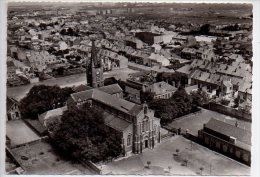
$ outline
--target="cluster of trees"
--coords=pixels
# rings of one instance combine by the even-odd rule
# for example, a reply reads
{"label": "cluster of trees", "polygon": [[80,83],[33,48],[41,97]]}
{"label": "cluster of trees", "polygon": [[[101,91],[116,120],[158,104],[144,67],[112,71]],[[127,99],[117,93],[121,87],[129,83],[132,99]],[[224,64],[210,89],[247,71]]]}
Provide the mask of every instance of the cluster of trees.
{"label": "cluster of trees", "polygon": [[156,82],[160,82],[163,81],[167,82],[171,85],[176,85],[174,86],[179,87],[179,84],[183,83],[182,82],[181,75],[177,73],[167,73],[161,72],[163,73],[158,73],[156,77]]}
{"label": "cluster of trees", "polygon": [[227,26],[221,29],[223,30],[232,31],[236,31],[240,30],[240,28],[238,24],[236,23],[237,24]]}
{"label": "cluster of trees", "polygon": [[204,91],[200,88],[198,90],[194,91],[193,90],[190,94],[192,99],[192,103],[199,106],[203,106],[208,104],[210,99],[209,100],[209,95]]}
{"label": "cluster of trees", "polygon": [[64,106],[68,98],[73,91],[72,88],[67,87],[63,88],[61,88],[57,86],[36,85],[31,88],[29,92],[20,102],[20,110],[23,117],[26,118],[34,119],[38,118],[38,115],[43,113],[49,110]]}
{"label": "cluster of trees", "polygon": [[119,156],[122,152],[121,141],[121,137],[118,132],[108,128],[104,123],[104,119],[102,115],[99,110],[96,110],[88,104],[84,104],[81,108],[76,108],[76,107],[65,112],[61,118],[61,122],[58,127],[53,134],[53,141],[59,150],[70,157],[83,160],[90,160],[96,162]]}
{"label": "cluster of trees", "polygon": [[141,103],[149,103],[153,101],[154,99],[155,93],[149,91],[145,91],[141,90],[140,93],[140,99]]}
{"label": "cluster of trees", "polygon": [[161,118],[161,124],[165,125],[171,122],[176,118],[199,110],[197,106],[193,104],[192,97],[186,93],[185,89],[181,87],[179,87],[179,88],[173,95],[170,99],[164,99],[154,100],[149,103],[149,106],[150,108],[155,110],[155,116]]}
{"label": "cluster of trees", "polygon": [[227,106],[229,105],[230,102],[231,101],[225,98],[223,98],[220,100],[220,104]]}
{"label": "cluster of trees", "polygon": [[62,29],[60,32],[61,35],[78,36],[79,36],[79,30],[78,29],[74,29],[70,27],[66,29]]}
{"label": "cluster of trees", "polygon": [[107,86],[107,85],[118,84],[122,89],[124,93],[125,91],[125,86],[126,86],[125,82],[119,79],[118,81],[115,77],[109,77],[111,78],[106,78],[104,81],[104,85]]}

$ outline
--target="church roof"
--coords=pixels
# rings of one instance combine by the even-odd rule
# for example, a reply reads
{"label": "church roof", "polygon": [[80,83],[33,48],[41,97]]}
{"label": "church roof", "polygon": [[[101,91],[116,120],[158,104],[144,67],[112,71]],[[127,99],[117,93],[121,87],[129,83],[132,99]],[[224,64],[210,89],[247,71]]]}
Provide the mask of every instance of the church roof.
{"label": "church roof", "polygon": [[107,93],[110,94],[120,93],[123,92],[122,88],[117,84],[113,84],[111,85],[105,86],[97,88],[97,89]]}
{"label": "church roof", "polygon": [[105,124],[115,130],[122,132],[127,129],[127,128],[131,125],[133,124],[125,120],[119,118],[113,115],[106,112],[104,112],[104,118]]}
{"label": "church roof", "polygon": [[118,110],[123,112],[134,116],[138,114],[142,109],[142,107],[133,103],[109,94],[102,91],[98,89],[91,89],[93,90],[88,90],[72,94],[71,95],[72,99],[76,102],[81,102],[86,101],[92,99],[96,101],[100,102],[110,107],[112,107]]}

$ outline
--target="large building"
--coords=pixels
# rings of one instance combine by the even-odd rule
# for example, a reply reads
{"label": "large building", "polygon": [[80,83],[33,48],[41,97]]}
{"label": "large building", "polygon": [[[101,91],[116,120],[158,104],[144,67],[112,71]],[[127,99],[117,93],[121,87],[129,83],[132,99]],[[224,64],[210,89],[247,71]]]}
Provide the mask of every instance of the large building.
{"label": "large building", "polygon": [[248,165],[252,164],[251,163],[251,135],[250,131],[240,128],[238,124],[232,125],[212,118],[208,123],[204,124],[204,128],[198,132],[198,136],[202,144],[203,144],[210,148],[215,150],[244,163]]}
{"label": "large building", "polygon": [[73,107],[80,107],[82,104],[87,103],[96,108],[103,111],[104,113],[105,124],[109,127],[118,132],[122,137],[122,142],[123,154],[126,154],[127,152],[142,153],[143,149],[148,148],[154,148],[155,144],[160,142],[161,138],[160,133],[160,119],[154,117],[154,110],[149,109],[147,105],[138,105],[113,95],[104,92],[98,89],[92,89],[72,94],[68,100],[67,105],[69,110]]}
{"label": "large building", "polygon": [[102,63],[98,61],[97,54],[95,50],[94,42],[92,42],[91,61],[91,67],[88,68],[86,73],[89,85],[94,89],[90,89],[71,94],[67,102],[68,109],[72,109],[74,107],[79,107],[85,103],[89,103],[93,107],[103,111],[104,118],[105,124],[112,129],[116,131],[121,135],[122,139],[121,143],[123,151],[122,153],[125,155],[129,152],[138,153],[142,153],[143,149],[148,148],[154,148],[155,144],[161,142],[160,125],[160,119],[154,117],[154,111],[148,108],[147,104],[140,105],[130,102],[126,100],[122,99],[122,90],[117,88],[120,87],[116,84],[108,86],[103,86],[104,83],[103,78],[103,70]]}

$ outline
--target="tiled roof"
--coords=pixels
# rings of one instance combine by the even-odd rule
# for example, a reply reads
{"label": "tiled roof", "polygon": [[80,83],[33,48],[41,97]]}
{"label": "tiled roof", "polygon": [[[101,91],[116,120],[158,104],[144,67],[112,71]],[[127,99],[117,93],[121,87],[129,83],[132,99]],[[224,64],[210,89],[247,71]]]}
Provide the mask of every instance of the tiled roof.
{"label": "tiled roof", "polygon": [[79,92],[92,89],[93,88],[84,84],[82,84],[80,85],[75,87],[72,89],[76,92]]}
{"label": "tiled roof", "polygon": [[105,124],[115,130],[122,132],[127,129],[130,125],[131,125],[133,124],[125,120],[119,118],[113,115],[106,112],[104,112],[104,120]]}
{"label": "tiled roof", "polygon": [[192,70],[192,66],[190,65],[186,65],[176,70],[177,72],[185,74],[190,74]]}
{"label": "tiled roof", "polygon": [[177,90],[177,88],[163,81],[155,83],[148,87],[147,88],[149,91],[150,89],[152,93],[153,91],[156,95],[160,95],[166,93],[172,92]]}
{"label": "tiled roof", "polygon": [[117,84],[113,84],[111,85],[105,86],[97,88],[97,89],[107,93],[110,94],[120,93],[123,92],[122,88]]}
{"label": "tiled roof", "polygon": [[[83,102],[92,99],[102,103],[110,107],[112,107],[118,110],[123,112],[134,116],[138,114],[141,111],[142,107],[133,103],[117,97],[104,92],[97,89],[91,89],[93,90],[89,90],[71,94],[72,99],[76,102]],[[136,110],[135,112],[130,111],[133,109],[137,109]]]}
{"label": "tiled roof", "polygon": [[53,117],[61,116],[63,113],[63,112],[67,110],[67,106],[65,106],[63,107],[47,111],[46,112],[41,114],[40,116],[39,114],[39,119],[45,120],[50,118]]}

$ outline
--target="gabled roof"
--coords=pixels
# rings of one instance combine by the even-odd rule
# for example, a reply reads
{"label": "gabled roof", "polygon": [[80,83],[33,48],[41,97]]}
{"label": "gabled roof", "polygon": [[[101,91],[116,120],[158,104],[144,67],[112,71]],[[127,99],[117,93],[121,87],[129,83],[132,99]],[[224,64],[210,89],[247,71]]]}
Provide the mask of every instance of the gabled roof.
{"label": "gabled roof", "polygon": [[177,88],[163,81],[159,82],[158,82],[151,85],[147,87],[148,90],[152,90],[150,91],[156,94],[154,95],[160,95],[166,93],[172,92],[177,90]]}
{"label": "gabled roof", "polygon": [[184,66],[176,70],[176,72],[183,73],[183,74],[187,74],[187,75],[191,73],[192,69],[192,66],[190,65],[184,65]]}
{"label": "gabled roof", "polygon": [[7,112],[11,109],[14,104],[20,105],[19,104],[19,102],[14,99],[10,97],[7,97],[6,100],[6,108]]}
{"label": "gabled roof", "polygon": [[119,118],[113,115],[106,112],[104,112],[104,120],[105,124],[115,130],[122,132],[124,132],[124,130],[125,130],[131,125],[133,124],[125,120]]}
{"label": "gabled roof", "polygon": [[[112,107],[118,110],[123,112],[134,116],[138,114],[142,109],[142,107],[133,103],[109,94],[97,89],[91,89],[93,90],[89,90],[71,94],[72,99],[76,102],[82,102],[87,101],[91,99],[102,103],[110,107]],[[134,110],[136,111],[131,111]]]}
{"label": "gabled roof", "polygon": [[92,87],[85,85],[87,84],[82,84],[80,85],[75,87],[72,89],[76,92],[79,92],[92,89]]}
{"label": "gabled roof", "polygon": [[46,120],[53,117],[62,116],[63,112],[67,110],[67,106],[63,106],[65,107],[58,108],[51,110],[45,112],[40,115],[39,114],[39,119]]}
{"label": "gabled roof", "polygon": [[97,88],[99,90],[105,92],[109,94],[114,94],[123,92],[122,88],[117,84],[114,84],[110,85]]}

